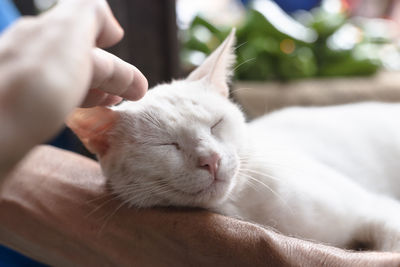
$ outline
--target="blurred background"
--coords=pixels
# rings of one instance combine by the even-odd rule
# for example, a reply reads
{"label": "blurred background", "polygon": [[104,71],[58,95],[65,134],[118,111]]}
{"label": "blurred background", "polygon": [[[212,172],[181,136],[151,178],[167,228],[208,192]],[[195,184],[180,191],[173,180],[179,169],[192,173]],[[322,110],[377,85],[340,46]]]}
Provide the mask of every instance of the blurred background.
{"label": "blurred background", "polygon": [[392,0],[301,0],[297,1],[283,0],[266,0],[240,1],[236,0],[202,1],[178,0],[176,3],[178,34],[181,46],[179,52],[181,71],[186,73],[202,62],[207,55],[220,44],[233,26],[237,28],[237,44],[236,48],[237,62],[234,68],[234,77],[232,97],[243,106],[249,118],[253,118],[274,110],[289,106],[312,106],[329,105],[374,100],[391,102],[400,100],[399,88],[400,84],[400,77],[397,73],[400,69],[399,37],[400,29],[400,1]]}
{"label": "blurred background", "polygon": [[[234,68],[234,77],[232,97],[242,105],[250,118],[290,105],[326,105],[368,100],[399,101],[397,88],[400,83],[397,73],[400,69],[400,54],[399,43],[400,1],[394,0],[238,0],[149,0],[145,1],[131,0],[108,0],[116,16],[126,31],[125,37],[121,43],[108,50],[138,67],[147,77],[151,86],[176,78],[183,77],[203,61],[205,57],[221,43],[232,27],[237,27],[237,44],[236,48],[237,62]],[[14,2],[22,14],[37,14],[51,8],[56,0],[15,0]]]}
{"label": "blurred background", "polygon": [[237,26],[237,62],[235,77],[239,80],[279,80],[283,81],[303,78],[371,75],[382,67],[398,70],[400,66],[399,53],[396,43],[399,33],[397,22],[396,6],[400,7],[399,1],[337,0],[309,0],[295,1],[283,0],[269,1],[265,0],[243,1],[226,0],[222,1],[197,1],[198,7],[188,0],[178,0],[177,5],[177,12],[180,35],[183,45],[181,55],[184,69],[196,65],[220,43],[232,26]]}
{"label": "blurred background", "polygon": [[[171,0],[159,1],[155,0],[143,1],[109,0],[112,9],[126,31],[124,41],[109,50],[139,67],[149,79],[151,85],[184,75],[196,66],[221,43],[232,27],[237,27],[237,62],[235,70],[235,80],[267,81],[272,80],[287,81],[307,78],[370,75],[381,69],[400,70],[400,55],[398,46],[400,13],[400,2],[395,0],[274,0],[218,0]],[[14,0],[15,4],[23,15],[37,14],[52,7],[57,0]]]}
{"label": "blurred background", "polygon": [[[110,5],[125,31],[124,40],[108,50],[138,67],[147,77],[151,86],[185,76],[205,59],[223,40],[233,26],[237,28],[236,62],[231,92],[233,100],[242,105],[249,119],[283,107],[297,105],[309,106],[330,105],[370,100],[389,101],[400,101],[400,76],[398,72],[400,68],[400,1],[393,0],[242,0],[108,0]],[[37,15],[52,7],[57,2],[53,0],[0,0],[0,33],[22,15]],[[49,143],[89,155],[67,129]],[[5,248],[0,253],[0,266],[39,266]]]}

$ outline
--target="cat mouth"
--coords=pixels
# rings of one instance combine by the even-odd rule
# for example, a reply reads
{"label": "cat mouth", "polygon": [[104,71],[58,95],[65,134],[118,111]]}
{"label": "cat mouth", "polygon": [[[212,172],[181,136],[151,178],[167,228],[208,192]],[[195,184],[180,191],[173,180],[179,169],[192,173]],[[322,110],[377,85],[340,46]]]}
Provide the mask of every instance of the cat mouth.
{"label": "cat mouth", "polygon": [[[179,190],[182,194],[188,195],[192,197],[200,197],[204,195],[210,194],[214,194],[219,191],[224,189],[220,188],[226,186],[229,182],[230,178],[226,179],[228,178],[224,176],[223,177],[216,175],[210,184],[203,188],[197,191],[193,192],[189,192],[181,190]],[[237,172],[236,171],[236,167],[233,171],[233,173]],[[232,174],[234,176],[237,174]]]}
{"label": "cat mouth", "polygon": [[217,179],[215,179],[210,183],[211,184],[202,189],[198,191],[193,193],[188,193],[194,196],[202,195],[203,194],[211,191],[213,187],[216,187],[217,185],[225,183],[225,181],[215,178]]}
{"label": "cat mouth", "polygon": [[219,179],[214,179],[210,184],[203,188],[197,191],[191,192],[186,191],[173,187],[173,189],[181,194],[192,197],[198,197],[212,192],[217,189],[216,188],[218,185],[218,187],[226,183],[226,181]]}

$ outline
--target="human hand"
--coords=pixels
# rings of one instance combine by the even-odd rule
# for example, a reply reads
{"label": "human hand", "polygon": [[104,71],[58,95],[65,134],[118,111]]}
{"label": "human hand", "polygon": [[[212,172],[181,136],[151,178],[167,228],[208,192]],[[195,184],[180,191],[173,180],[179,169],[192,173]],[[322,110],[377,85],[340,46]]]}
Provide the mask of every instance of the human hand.
{"label": "human hand", "polygon": [[352,252],[284,236],[268,229],[213,213],[199,210],[159,209],[137,209],[121,206],[121,202],[107,192],[105,179],[97,162],[76,154],[47,146],[41,146],[34,149],[0,185],[0,242],[44,263],[54,266],[363,266],[400,266],[400,254],[371,252]]}
{"label": "human hand", "polygon": [[0,146],[2,150],[0,157],[0,178],[5,174],[27,151],[35,145],[46,141],[60,129],[66,116],[77,106],[110,105],[121,101],[122,97],[132,100],[140,99],[147,90],[147,80],[135,67],[108,53],[96,47],[109,46],[119,41],[123,35],[123,31],[113,16],[105,0],[64,0],[48,12],[38,17],[21,19],[0,37],[0,122],[2,129],[0,136]]}

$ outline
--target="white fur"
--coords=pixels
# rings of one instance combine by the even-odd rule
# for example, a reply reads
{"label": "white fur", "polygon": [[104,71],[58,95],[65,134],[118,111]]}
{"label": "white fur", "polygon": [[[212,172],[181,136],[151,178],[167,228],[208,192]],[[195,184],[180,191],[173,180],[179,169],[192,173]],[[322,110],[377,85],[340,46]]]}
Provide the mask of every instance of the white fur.
{"label": "white fur", "polygon": [[[133,205],[143,207],[158,205],[193,206],[211,208],[225,214],[261,224],[274,227],[283,233],[328,243],[340,247],[347,247],[354,241],[373,243],[374,248],[382,250],[400,250],[400,205],[395,199],[400,197],[397,160],[400,152],[400,127],[394,114],[400,114],[400,105],[371,103],[323,108],[292,108],[271,114],[246,125],[242,115],[237,107],[219,95],[202,87],[200,82],[187,83],[181,81],[153,89],[145,98],[137,103],[127,102],[115,109],[122,113],[122,118],[111,135],[111,149],[101,160],[102,166],[116,193]],[[222,160],[218,175],[226,181],[199,195],[192,194],[210,185],[210,174],[196,165],[198,157],[212,150],[221,154]],[[223,123],[213,134],[209,129],[220,117],[224,117]],[[178,142],[181,150],[167,144]],[[146,114],[150,114],[155,121],[149,122]],[[396,239],[394,244],[384,240]]]}
{"label": "white fur", "polygon": [[[238,107],[226,98],[227,92],[226,80],[229,74],[231,48],[235,40],[232,33],[221,47],[200,67],[188,79],[158,86],[152,90],[139,102],[124,102],[113,110],[121,115],[108,136],[109,150],[99,158],[104,172],[109,179],[112,189],[128,203],[137,207],[166,206],[192,206],[208,208],[235,217],[273,227],[286,234],[324,242],[340,247],[348,247],[354,242],[370,243],[375,250],[400,251],[400,192],[399,167],[397,162],[400,157],[400,105],[392,104],[369,103],[320,108],[290,108],[267,115],[248,124]],[[215,181],[208,170],[199,166],[199,158],[216,153],[221,157]],[[219,74],[213,76],[210,70]]]}
{"label": "white fur", "polygon": [[[144,207],[156,205],[184,205],[210,207],[225,200],[235,184],[236,179],[231,179],[237,172],[239,167],[238,148],[243,147],[245,127],[244,118],[238,108],[224,97],[208,88],[203,81],[190,82],[184,81],[178,81],[168,85],[162,85],[153,89],[141,100],[137,102],[126,102],[114,109],[121,113],[121,118],[117,123],[110,135],[110,150],[100,159],[105,174],[109,177],[115,191],[135,205]],[[208,186],[213,181],[208,171],[198,166],[199,157],[208,155],[214,152],[219,153],[221,160],[218,175],[221,182],[203,194],[195,194]],[[212,130],[211,127],[223,117],[223,121]],[[179,151],[173,144],[179,143]]]}
{"label": "white fur", "polygon": [[[249,145],[246,160],[242,161],[243,175],[239,175],[237,179],[249,182],[249,175],[260,182],[252,182],[255,186],[243,186],[233,191],[231,201],[225,203],[223,208],[229,215],[237,215],[247,220],[274,227],[284,233],[328,243],[340,247],[347,247],[355,241],[363,243],[370,243],[373,248],[380,250],[400,250],[400,204],[396,199],[400,199],[399,167],[397,163],[400,151],[400,125],[395,114],[400,114],[400,104],[365,103],[322,108],[290,108],[262,117],[248,125],[248,138],[253,144]],[[270,190],[260,187],[260,183],[264,183]]]}

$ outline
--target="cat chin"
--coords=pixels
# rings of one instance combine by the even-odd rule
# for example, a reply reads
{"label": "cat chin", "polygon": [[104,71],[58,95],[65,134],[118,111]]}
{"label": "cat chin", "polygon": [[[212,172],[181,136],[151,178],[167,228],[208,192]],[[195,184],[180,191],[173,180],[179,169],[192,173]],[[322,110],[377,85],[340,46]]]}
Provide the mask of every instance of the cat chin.
{"label": "cat chin", "polygon": [[187,206],[194,207],[207,208],[212,207],[224,201],[227,197],[229,192],[232,187],[231,182],[227,181],[217,180],[207,187],[199,191],[192,193],[185,192],[180,190],[178,190],[172,195],[160,203],[163,206]]}
{"label": "cat chin", "polygon": [[208,208],[213,207],[224,201],[227,197],[233,186],[231,179],[226,180],[217,180],[204,188],[194,192],[186,192],[178,188],[169,187],[168,194],[163,195],[151,194],[145,194],[145,191],[142,192],[135,195],[130,194],[124,190],[118,190],[118,188],[124,188],[111,183],[111,188],[114,194],[120,197],[123,201],[128,203],[131,206],[138,208],[164,207],[172,206],[181,207],[179,206],[193,207]]}
{"label": "cat chin", "polygon": [[233,168],[229,171],[226,171],[218,175],[218,179],[215,180],[212,184],[205,188],[197,192],[193,195],[191,197],[194,202],[195,206],[205,208],[211,208],[223,202],[228,198],[230,193],[235,185],[236,184],[237,168]]}

